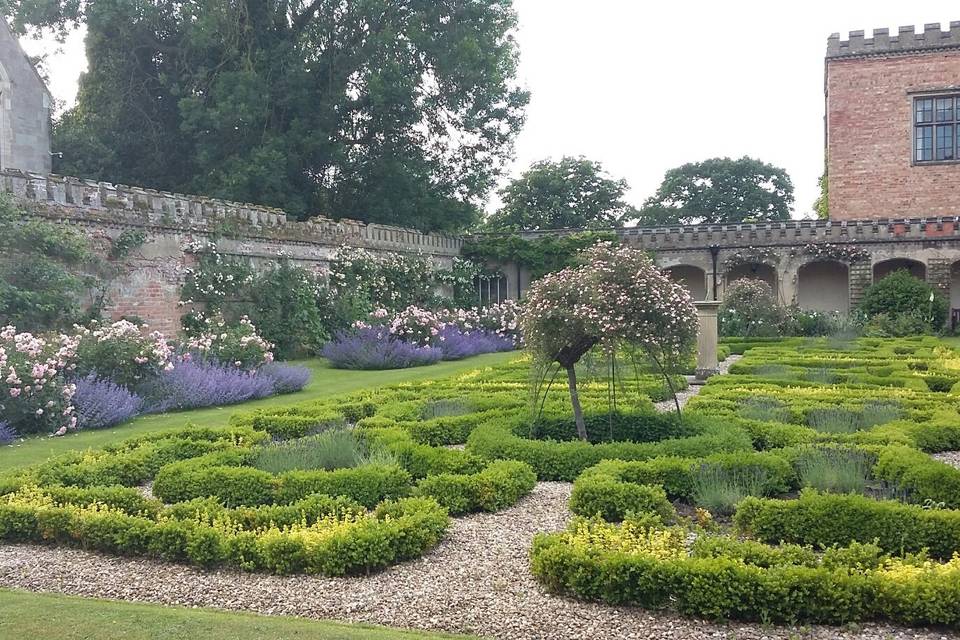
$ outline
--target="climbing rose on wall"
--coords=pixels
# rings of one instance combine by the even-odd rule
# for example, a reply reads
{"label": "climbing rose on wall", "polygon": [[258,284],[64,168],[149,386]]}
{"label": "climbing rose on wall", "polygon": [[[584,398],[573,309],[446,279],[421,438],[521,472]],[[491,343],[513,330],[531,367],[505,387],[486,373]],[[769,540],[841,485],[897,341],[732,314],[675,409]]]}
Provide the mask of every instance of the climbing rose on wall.
{"label": "climbing rose on wall", "polygon": [[672,281],[658,269],[644,252],[626,247],[617,247],[609,243],[600,243],[583,252],[581,265],[549,274],[531,285],[521,318],[521,329],[528,348],[541,360],[557,363],[566,370],[573,409],[579,436],[585,440],[587,435],[577,392],[575,364],[597,344],[611,354],[622,348],[638,349],[655,361],[661,371],[685,361],[692,353],[698,329],[696,311],[690,296],[684,287]]}

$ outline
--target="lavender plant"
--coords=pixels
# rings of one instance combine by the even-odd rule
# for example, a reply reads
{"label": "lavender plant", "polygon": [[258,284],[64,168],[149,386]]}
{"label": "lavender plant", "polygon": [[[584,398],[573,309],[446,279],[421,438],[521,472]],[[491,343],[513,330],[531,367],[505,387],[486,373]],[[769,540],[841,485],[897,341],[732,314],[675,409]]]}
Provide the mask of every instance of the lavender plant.
{"label": "lavender plant", "polygon": [[19,436],[15,429],[9,425],[6,421],[0,421],[0,445],[8,445],[15,441]]}
{"label": "lavender plant", "polygon": [[296,392],[302,390],[309,381],[311,374],[309,369],[305,367],[272,362],[259,367],[256,375],[272,379],[275,394],[283,394]]}
{"label": "lavender plant", "polygon": [[76,389],[73,400],[78,429],[93,429],[109,427],[126,421],[138,414],[143,405],[143,400],[126,388],[111,381],[97,378],[93,373],[75,381]]}
{"label": "lavender plant", "polygon": [[508,351],[515,349],[512,339],[485,330],[478,330],[467,332],[462,331],[454,325],[449,325],[441,329],[437,343],[442,353],[442,360],[456,360],[480,354]]}
{"label": "lavender plant", "polygon": [[324,346],[321,354],[337,368],[374,370],[404,368],[434,364],[442,358],[441,348],[426,346],[420,346],[394,338],[384,328],[364,326],[358,328],[352,332],[342,332]]}
{"label": "lavender plant", "polygon": [[247,371],[233,367],[226,367],[209,363],[183,362],[170,371],[164,373],[145,385],[141,391],[145,399],[145,412],[154,413],[210,406],[221,406],[269,396],[274,393],[275,386],[274,379],[266,375],[260,375],[255,371]]}

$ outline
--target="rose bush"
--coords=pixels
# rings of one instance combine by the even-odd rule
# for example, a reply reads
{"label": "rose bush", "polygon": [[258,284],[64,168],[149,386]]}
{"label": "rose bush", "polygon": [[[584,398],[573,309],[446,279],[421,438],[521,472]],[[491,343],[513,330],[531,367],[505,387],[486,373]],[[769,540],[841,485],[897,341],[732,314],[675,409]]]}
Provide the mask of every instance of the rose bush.
{"label": "rose bush", "polygon": [[228,325],[221,315],[205,318],[203,331],[187,340],[186,345],[189,357],[196,357],[202,361],[217,363],[221,365],[250,370],[273,361],[272,344],[268,342],[258,335],[256,328],[245,315],[236,325]]}
{"label": "rose bush", "polygon": [[145,329],[124,319],[105,326],[94,323],[89,327],[75,327],[79,337],[76,353],[77,361],[76,373],[80,377],[92,375],[102,379],[108,379],[119,385],[131,388],[165,370],[172,368],[173,349],[164,335],[158,332],[145,333]]}
{"label": "rose bush", "polygon": [[44,432],[54,432],[63,433],[77,425],[71,400],[75,391],[75,385],[67,382],[65,374],[75,369],[78,337],[61,334],[47,338],[24,332],[18,333],[15,327],[9,325],[0,330],[0,413],[10,428],[21,435]]}

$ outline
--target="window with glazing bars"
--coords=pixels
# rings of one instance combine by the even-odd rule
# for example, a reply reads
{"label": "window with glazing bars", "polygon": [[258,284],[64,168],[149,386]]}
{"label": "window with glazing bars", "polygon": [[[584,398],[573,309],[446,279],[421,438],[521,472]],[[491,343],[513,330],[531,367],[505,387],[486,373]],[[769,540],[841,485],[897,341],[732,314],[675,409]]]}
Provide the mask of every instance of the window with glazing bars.
{"label": "window with glazing bars", "polygon": [[960,133],[960,95],[948,95],[944,96],[928,96],[914,98],[914,161],[918,163],[944,161],[954,161],[958,159],[957,146],[957,138]]}

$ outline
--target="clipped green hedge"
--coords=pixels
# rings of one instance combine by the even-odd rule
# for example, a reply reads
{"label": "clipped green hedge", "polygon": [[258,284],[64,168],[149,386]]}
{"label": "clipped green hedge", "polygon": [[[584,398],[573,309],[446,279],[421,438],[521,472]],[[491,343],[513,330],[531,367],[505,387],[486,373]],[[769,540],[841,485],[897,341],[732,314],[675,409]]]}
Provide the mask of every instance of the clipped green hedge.
{"label": "clipped green hedge", "polygon": [[766,568],[731,557],[661,559],[651,555],[605,551],[565,541],[560,535],[541,535],[533,541],[532,572],[549,591],[610,604],[639,606],[650,609],[671,609],[683,614],[721,620],[735,619],[771,623],[816,623],[837,624],[874,619],[886,619],[906,624],[932,624],[952,626],[960,625],[960,562],[942,565],[859,571],[847,567],[833,568],[777,564]]}
{"label": "clipped green hedge", "polygon": [[703,457],[718,452],[752,451],[751,440],[745,432],[735,429],[714,430],[697,436],[644,443],[622,442],[595,444],[580,441],[564,442],[523,438],[496,424],[488,424],[476,428],[467,440],[467,450],[484,458],[519,460],[531,465],[540,480],[555,480],[571,482],[587,468],[605,459],[645,460],[662,456]]}
{"label": "clipped green hedge", "polygon": [[949,559],[960,550],[960,511],[923,508],[894,501],[879,501],[864,496],[822,494],[812,490],[804,490],[797,500],[781,500],[750,497],[739,503],[734,519],[738,529],[759,540],[770,543],[785,542],[826,548],[835,545],[846,545],[852,542],[875,543],[887,553],[917,553],[926,549],[933,558]]}

